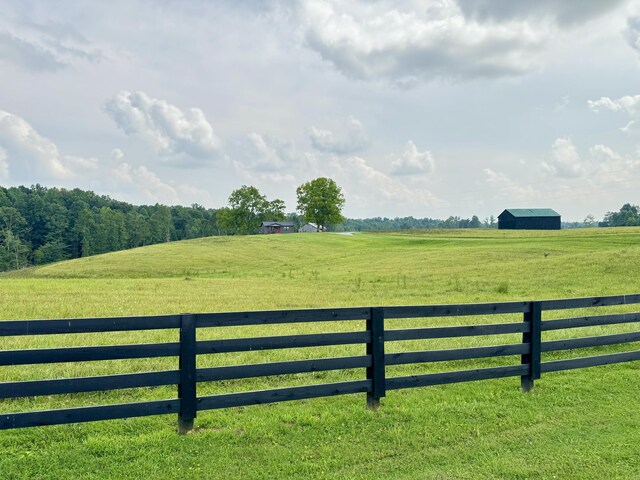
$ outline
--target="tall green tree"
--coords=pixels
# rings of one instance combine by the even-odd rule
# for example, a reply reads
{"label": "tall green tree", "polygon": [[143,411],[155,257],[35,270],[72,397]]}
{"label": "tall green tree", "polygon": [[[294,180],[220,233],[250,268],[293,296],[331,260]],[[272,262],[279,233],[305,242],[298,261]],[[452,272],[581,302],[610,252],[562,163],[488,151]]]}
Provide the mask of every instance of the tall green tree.
{"label": "tall green tree", "polygon": [[232,192],[229,198],[229,205],[233,213],[233,223],[236,234],[252,234],[257,233],[262,217],[268,206],[268,202],[265,196],[261,194],[256,187],[244,185]]}
{"label": "tall green tree", "polygon": [[155,211],[151,214],[150,221],[150,227],[152,243],[162,243],[171,241],[171,235],[173,227],[171,212],[169,207],[157,204],[154,207]]}
{"label": "tall green tree", "polygon": [[258,233],[261,222],[266,221],[280,221],[286,218],[284,213],[285,207],[284,201],[277,199],[271,201],[267,200],[266,196],[261,194],[256,187],[244,185],[232,192],[229,198],[229,209],[221,209],[217,211],[217,220],[221,229],[227,233],[238,234],[253,234]]}
{"label": "tall green tree", "polygon": [[640,207],[627,203],[621,207],[621,209],[617,212],[608,212],[599,226],[608,226],[612,227],[623,226],[636,226],[640,225]]}
{"label": "tall green tree", "polygon": [[342,213],[345,202],[344,196],[339,186],[332,179],[321,177],[310,181],[298,187],[296,191],[298,202],[297,208],[301,213],[307,222],[311,222],[316,224],[319,231],[328,225],[340,223],[345,220]]}

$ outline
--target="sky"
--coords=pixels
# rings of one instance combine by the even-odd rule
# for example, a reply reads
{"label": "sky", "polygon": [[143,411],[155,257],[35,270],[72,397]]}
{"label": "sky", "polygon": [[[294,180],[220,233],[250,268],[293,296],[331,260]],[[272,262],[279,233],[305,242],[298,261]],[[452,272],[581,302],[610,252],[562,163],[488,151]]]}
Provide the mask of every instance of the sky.
{"label": "sky", "polygon": [[640,0],[539,0],[531,3],[508,0],[343,0],[257,1],[153,0],[68,1],[0,0],[0,186],[41,184],[49,187],[82,188],[135,204],[199,204],[213,208],[224,207],[231,192],[242,185],[254,185],[270,199],[282,198],[291,212],[296,210],[296,187],[317,177],[330,177],[342,188],[346,202],[343,214],[352,218],[383,216],[447,217],[496,216],[505,208],[554,208],[568,221],[581,221],[589,214],[598,219],[627,203],[640,204]]}

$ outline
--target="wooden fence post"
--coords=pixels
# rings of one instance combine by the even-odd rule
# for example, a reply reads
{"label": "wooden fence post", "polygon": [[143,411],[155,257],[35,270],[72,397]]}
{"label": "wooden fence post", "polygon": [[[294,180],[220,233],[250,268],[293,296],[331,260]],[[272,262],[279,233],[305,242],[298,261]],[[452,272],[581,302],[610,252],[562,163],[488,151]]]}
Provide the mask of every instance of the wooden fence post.
{"label": "wooden fence post", "polygon": [[380,405],[380,398],[385,396],[386,392],[385,379],[385,363],[384,340],[384,311],[382,307],[373,307],[366,322],[367,331],[371,333],[371,339],[366,345],[366,351],[367,355],[371,355],[372,361],[372,366],[366,369],[367,379],[372,381],[372,388],[370,392],[367,392],[367,407],[370,409],[377,409]]}
{"label": "wooden fence post", "polygon": [[181,314],[180,341],[180,355],[179,359],[180,379],[180,383],[178,386],[178,396],[180,400],[180,411],[178,415],[178,434],[185,434],[192,430],[196,413],[196,334],[195,315],[191,314]]}
{"label": "wooden fence post", "polygon": [[529,311],[524,313],[524,321],[530,325],[530,332],[523,332],[523,343],[529,344],[529,353],[521,355],[521,364],[529,364],[529,374],[521,377],[521,388],[523,392],[529,392],[534,386],[534,381],[540,378],[541,350],[541,330],[542,324],[541,313],[542,311],[540,302],[530,302],[530,306]]}

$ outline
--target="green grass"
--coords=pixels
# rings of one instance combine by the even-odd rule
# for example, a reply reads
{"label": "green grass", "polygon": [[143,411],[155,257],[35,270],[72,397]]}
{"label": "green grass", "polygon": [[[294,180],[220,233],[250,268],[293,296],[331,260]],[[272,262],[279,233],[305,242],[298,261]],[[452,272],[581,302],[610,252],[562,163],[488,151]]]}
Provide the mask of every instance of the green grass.
{"label": "green grass", "polygon": [[[341,478],[611,478],[639,478],[640,412],[636,411],[639,364],[631,363],[544,375],[530,394],[520,394],[518,378],[388,392],[379,412],[366,411],[364,394],[199,413],[195,432],[183,438],[175,434],[176,416],[163,416],[0,432],[0,472],[3,478]],[[461,231],[429,231],[391,234],[305,235],[209,238],[148,247],[71,261],[0,275],[0,319],[56,318],[365,305],[400,305],[543,299],[640,292],[640,228],[549,232]],[[148,359],[0,368],[0,381],[70,377],[177,368],[176,359]],[[175,390],[169,387],[0,401],[0,413],[175,397]],[[175,331],[0,338],[0,349],[176,341]],[[364,378],[361,371],[340,371],[199,384],[199,395]],[[197,366],[207,366],[363,354],[361,345],[201,356]],[[363,329],[363,321],[214,329],[199,332],[199,339]],[[520,342],[518,336],[501,336],[389,343],[386,351],[404,351]],[[389,376],[519,363],[516,357],[389,367]],[[497,317],[399,320],[388,321],[388,328],[522,320],[517,314]],[[545,339],[633,331],[633,324],[545,333]],[[632,345],[544,355],[543,360],[638,349]],[[547,313],[544,319],[579,314],[639,310],[637,306]]]}

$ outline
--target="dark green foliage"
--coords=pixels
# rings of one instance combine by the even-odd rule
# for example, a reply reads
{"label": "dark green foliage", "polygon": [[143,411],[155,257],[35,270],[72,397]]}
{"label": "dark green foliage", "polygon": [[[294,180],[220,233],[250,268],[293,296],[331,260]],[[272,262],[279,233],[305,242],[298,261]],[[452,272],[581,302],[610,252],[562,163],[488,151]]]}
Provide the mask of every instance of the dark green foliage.
{"label": "dark green foliage", "polygon": [[41,264],[163,242],[208,236],[220,233],[216,221],[216,212],[198,205],[169,207],[157,204],[152,206],[136,206],[78,189],[70,190],[36,186],[0,188],[0,271],[15,269],[34,264]]}
{"label": "dark green foliage", "polygon": [[346,219],[342,215],[342,209],[346,203],[340,187],[330,178],[320,177],[306,183],[298,187],[296,191],[298,202],[297,209],[307,221],[316,224],[320,230],[331,224],[337,224],[342,222]]}
{"label": "dark green foliage", "polygon": [[603,221],[598,225],[605,227],[630,226],[640,226],[640,207],[636,205],[632,205],[627,203],[617,212],[609,212],[605,215]]}
{"label": "dark green foliage", "polygon": [[229,198],[229,207],[217,210],[217,220],[222,234],[234,234],[238,235],[255,234],[259,232],[260,224],[264,221],[280,221],[285,220],[285,205],[283,201],[279,199],[271,201],[267,200],[266,196],[262,195],[256,187],[244,185],[232,192]]}

